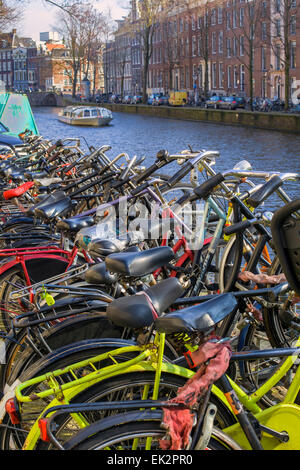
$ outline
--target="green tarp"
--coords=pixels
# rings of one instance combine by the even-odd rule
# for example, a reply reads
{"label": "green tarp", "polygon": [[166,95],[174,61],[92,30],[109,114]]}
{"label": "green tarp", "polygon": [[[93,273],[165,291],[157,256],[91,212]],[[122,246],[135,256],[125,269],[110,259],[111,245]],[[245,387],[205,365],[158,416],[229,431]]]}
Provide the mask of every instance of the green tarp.
{"label": "green tarp", "polygon": [[10,132],[17,134],[21,133],[26,129],[32,130],[33,134],[38,135],[38,131],[33,115],[30,104],[26,95],[19,94],[15,93],[0,93],[0,122],[4,124],[8,128]]}

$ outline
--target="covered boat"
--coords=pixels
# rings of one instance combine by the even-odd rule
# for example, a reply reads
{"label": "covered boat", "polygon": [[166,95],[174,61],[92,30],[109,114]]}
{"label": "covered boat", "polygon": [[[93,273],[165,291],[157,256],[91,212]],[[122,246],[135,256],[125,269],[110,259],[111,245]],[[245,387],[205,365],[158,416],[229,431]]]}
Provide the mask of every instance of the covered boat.
{"label": "covered boat", "polygon": [[67,124],[73,125],[86,126],[104,126],[109,124],[113,118],[111,111],[105,108],[100,107],[84,106],[68,106],[61,111],[58,115],[58,120]]}

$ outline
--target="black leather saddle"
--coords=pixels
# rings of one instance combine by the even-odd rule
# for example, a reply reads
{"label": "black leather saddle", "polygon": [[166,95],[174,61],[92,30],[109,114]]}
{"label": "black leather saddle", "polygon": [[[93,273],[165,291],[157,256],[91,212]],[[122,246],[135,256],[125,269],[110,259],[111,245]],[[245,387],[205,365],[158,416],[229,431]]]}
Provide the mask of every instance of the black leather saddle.
{"label": "black leather saddle", "polygon": [[177,278],[170,278],[160,282],[160,283],[147,289],[143,292],[127,297],[118,298],[108,305],[106,312],[109,320],[116,325],[135,329],[150,326],[154,321],[157,315],[161,314],[178,298],[183,294],[184,290],[182,286]]}
{"label": "black leather saddle", "polygon": [[92,266],[86,271],[85,276],[85,281],[90,284],[100,284],[109,285],[117,281],[117,276],[107,271],[106,267],[105,262],[101,262]]}
{"label": "black leather saddle", "polygon": [[159,318],[155,322],[155,329],[159,332],[168,334],[184,332],[189,333],[197,331],[202,332],[208,331],[230,314],[237,307],[237,301],[234,295],[230,293],[218,295],[216,297],[203,303],[190,307],[176,311]]}
{"label": "black leather saddle", "polygon": [[75,233],[84,228],[90,227],[90,226],[94,225],[94,221],[93,217],[89,216],[84,216],[86,217],[75,217],[59,221],[56,225],[57,230],[63,231],[66,232],[71,232]]}
{"label": "black leather saddle", "polygon": [[33,216],[36,209],[39,209],[40,207],[47,206],[47,205],[65,198],[66,196],[65,192],[63,191],[56,191],[56,192],[49,195],[43,195],[43,196],[39,198],[38,202],[29,208],[26,212],[27,215]]}
{"label": "black leather saddle", "polygon": [[116,239],[112,240],[106,239],[96,239],[89,243],[88,248],[88,253],[94,258],[101,258],[105,257],[114,253],[118,253],[128,247],[129,240],[122,240]]}
{"label": "black leather saddle", "polygon": [[131,277],[138,277],[152,273],[157,269],[169,263],[174,257],[174,251],[169,247],[157,247],[148,250],[137,252],[139,253],[126,252],[118,253],[107,256],[105,260],[106,266],[109,271]]}
{"label": "black leather saddle", "polygon": [[35,208],[34,213],[35,216],[42,219],[47,221],[48,220],[54,219],[56,217],[66,215],[71,210],[73,206],[72,201],[70,197],[65,197],[65,198],[58,200],[60,201],[50,203],[50,204],[45,205],[41,205],[39,208]]}

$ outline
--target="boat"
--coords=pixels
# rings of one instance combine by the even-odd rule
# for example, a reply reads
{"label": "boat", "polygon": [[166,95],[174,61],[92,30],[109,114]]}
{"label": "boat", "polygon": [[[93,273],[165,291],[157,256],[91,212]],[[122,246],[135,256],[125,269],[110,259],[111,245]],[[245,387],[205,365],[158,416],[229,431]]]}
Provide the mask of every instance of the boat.
{"label": "boat", "polygon": [[61,122],[72,125],[85,126],[103,126],[108,125],[112,121],[113,117],[112,112],[107,109],[102,107],[86,106],[66,106],[58,115],[58,120]]}

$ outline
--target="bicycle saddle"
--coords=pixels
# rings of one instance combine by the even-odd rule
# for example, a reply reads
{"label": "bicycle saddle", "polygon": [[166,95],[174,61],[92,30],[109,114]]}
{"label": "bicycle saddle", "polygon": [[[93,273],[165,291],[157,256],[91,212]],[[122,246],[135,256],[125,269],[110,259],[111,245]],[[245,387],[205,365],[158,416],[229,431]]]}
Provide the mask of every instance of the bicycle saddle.
{"label": "bicycle saddle", "polygon": [[118,253],[125,249],[129,245],[129,240],[122,240],[116,239],[112,240],[106,239],[96,239],[88,244],[88,253],[94,258],[101,258],[105,257],[114,253]]}
{"label": "bicycle saddle", "polygon": [[73,205],[70,197],[66,197],[60,200],[46,205],[42,205],[41,207],[37,208],[33,211],[35,216],[44,220],[50,220],[56,218],[54,217],[62,216],[67,213],[71,210]]}
{"label": "bicycle saddle", "polygon": [[38,209],[48,205],[52,203],[57,202],[62,199],[66,197],[66,195],[64,191],[58,191],[52,194],[43,196],[41,200],[32,206],[26,211],[26,215],[34,215],[35,209]]}
{"label": "bicycle saddle", "polygon": [[102,284],[109,285],[117,281],[117,276],[113,274],[110,273],[106,268],[105,262],[101,262],[94,265],[87,270],[85,274],[85,281],[90,284]]}
{"label": "bicycle saddle", "polygon": [[118,326],[133,328],[140,328],[150,326],[158,315],[162,313],[178,298],[183,294],[184,290],[180,282],[177,278],[170,278],[162,281],[158,284],[132,296],[124,297],[116,299],[108,305],[106,311],[108,319],[113,323]]}
{"label": "bicycle saddle", "polygon": [[148,250],[137,252],[139,253],[125,252],[112,254],[106,257],[105,260],[106,266],[109,271],[131,277],[138,277],[152,273],[157,269],[169,263],[174,257],[174,251],[169,247],[157,247]]}
{"label": "bicycle saddle", "polygon": [[184,332],[189,333],[197,331],[204,332],[212,328],[230,314],[237,307],[237,301],[234,295],[229,293],[218,295],[212,299],[200,304],[173,312],[157,319],[155,322],[155,329],[159,332],[168,334]]}
{"label": "bicycle saddle", "polygon": [[75,232],[75,233],[81,229],[84,228],[91,226],[94,224],[94,220],[92,216],[88,216],[84,217],[75,217],[67,219],[61,220],[56,224],[56,229],[59,230],[69,232]]}

